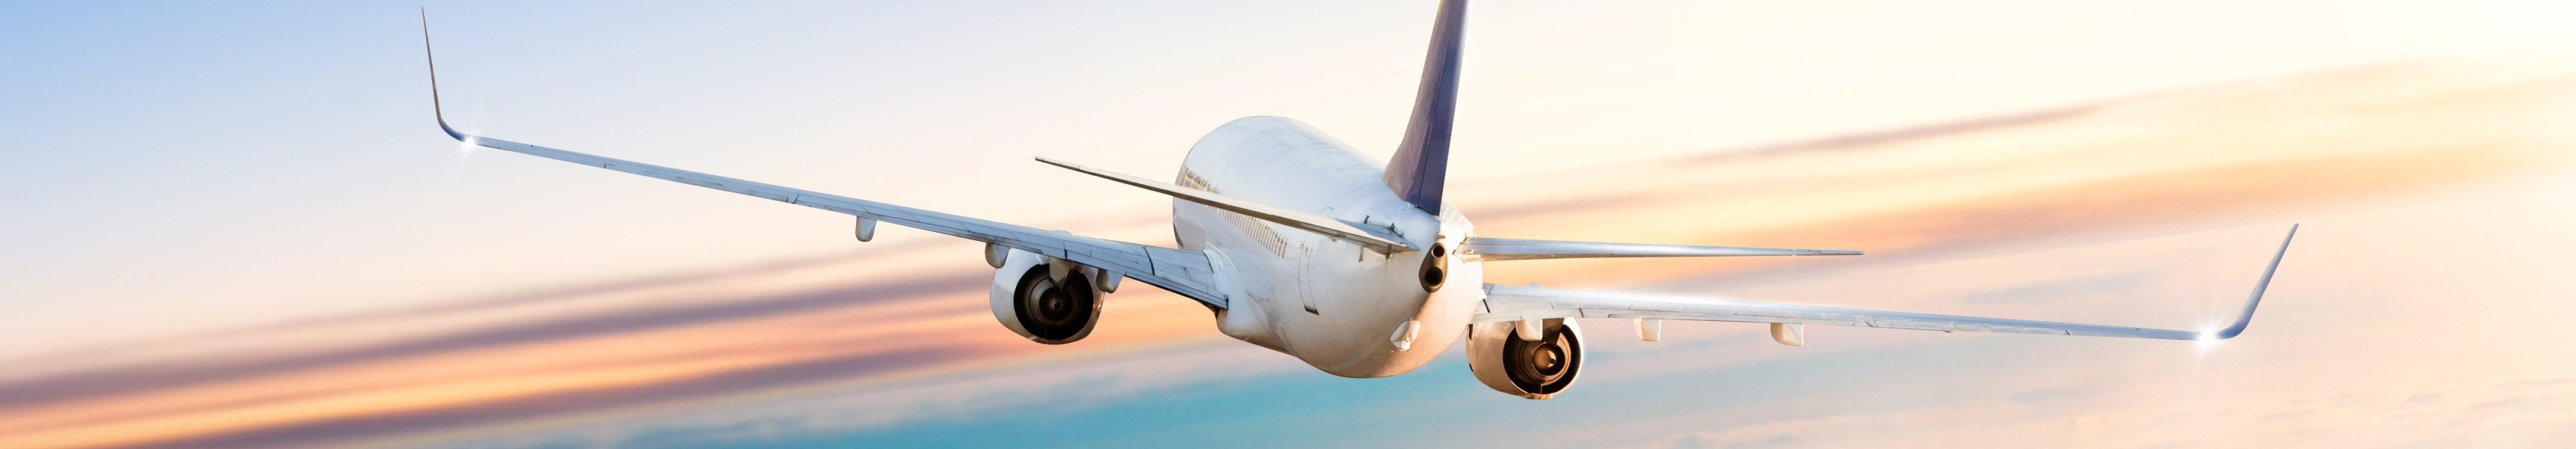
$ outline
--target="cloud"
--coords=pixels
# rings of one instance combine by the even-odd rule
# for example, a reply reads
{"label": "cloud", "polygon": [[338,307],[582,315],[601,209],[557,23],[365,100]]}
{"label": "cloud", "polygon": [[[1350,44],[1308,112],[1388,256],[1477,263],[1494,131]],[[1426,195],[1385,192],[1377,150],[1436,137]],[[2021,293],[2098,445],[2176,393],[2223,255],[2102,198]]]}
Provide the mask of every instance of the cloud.
{"label": "cloud", "polygon": [[[2574,434],[2527,431],[2576,425],[2576,409],[2568,406],[2576,390],[2515,388],[2513,381],[2447,387],[2450,395],[2404,394],[2356,384],[2354,391],[2319,397],[2250,396],[2223,400],[2249,408],[2208,414],[2204,400],[2176,403],[2159,397],[2168,393],[2153,385],[2136,385],[2063,396],[2064,390],[2038,389],[2015,395],[2011,401],[2027,408],[2000,407],[1977,401],[1962,401],[1936,406],[1744,422],[1741,408],[1773,408],[1815,400],[1804,395],[1754,403],[1722,405],[1703,413],[1665,418],[1679,427],[1718,427],[1663,435],[1641,443],[1645,447],[1770,447],[1788,440],[1800,447],[1882,447],[1890,445],[1968,445],[1987,443],[2105,447],[2267,447],[2311,445],[2354,446],[2433,444],[2439,446],[2507,437],[2519,441],[2522,447],[2547,447],[2576,441]],[[2126,406],[2069,408],[2042,405],[2079,399]],[[2385,413],[2402,407],[2430,407],[2432,413]],[[1912,382],[1937,385],[1945,379],[1917,379]]]}
{"label": "cloud", "polygon": [[[69,373],[48,377],[0,384],[0,409],[39,406],[78,398],[130,394],[314,369],[488,348],[521,345],[771,316],[975,291],[987,285],[989,278],[978,276],[953,276],[821,291],[789,296],[751,298],[721,303],[628,310],[534,322],[505,324],[379,345],[314,353],[145,365]],[[898,314],[887,319],[907,318]]]}
{"label": "cloud", "polygon": [[2078,388],[2040,388],[2017,392],[2008,397],[2010,402],[2026,403],[2047,402],[2092,396],[2099,393],[2094,389],[2077,387]]}
{"label": "cloud", "polygon": [[1819,437],[1827,437],[1831,435],[1884,429],[1896,424],[1883,417],[1855,416],[1829,416],[1819,418],[1772,422],[1717,431],[1690,432],[1668,436],[1643,446],[1653,448],[1687,449],[1696,448],[1753,449],[1784,447],[1816,447]]}
{"label": "cloud", "polygon": [[721,395],[844,378],[868,376],[908,368],[979,357],[971,348],[937,348],[865,354],[758,367],[631,388],[579,389],[504,400],[422,410],[332,417],[276,426],[248,428],[146,443],[110,446],[132,448],[259,448],[308,446],[348,442],[355,439],[519,421]]}
{"label": "cloud", "polygon": [[229,334],[289,331],[308,327],[362,325],[387,321],[414,320],[430,317],[585,298],[622,292],[643,291],[759,275],[767,273],[815,268],[846,262],[854,258],[901,256],[931,245],[934,241],[917,239],[872,247],[868,250],[747,264],[743,266],[610,280],[603,282],[496,295],[487,298],[445,302],[417,306],[299,319],[270,325],[249,327],[208,335],[216,338]]}
{"label": "cloud", "polygon": [[1794,142],[1758,146],[1681,159],[1678,163],[1689,164],[1729,163],[1752,159],[1793,156],[1803,153],[1864,150],[1876,147],[1940,138],[1965,136],[1978,133],[2052,124],[2085,117],[2120,102],[2134,102],[2139,99],[2133,98],[2119,101],[2049,108],[2031,111],[1884,130],[1869,131]]}
{"label": "cloud", "polygon": [[1054,363],[961,372],[938,377],[796,394],[793,398],[681,410],[657,415],[570,426],[561,429],[483,439],[475,444],[487,447],[553,447],[558,445],[675,447],[714,446],[889,429],[908,424],[971,421],[1002,415],[1084,415],[1137,398],[1166,395],[1173,391],[1249,382],[1272,382],[1284,377],[1323,376],[1299,363],[1273,352],[1225,342],[1202,341],[1087,359],[1078,364]]}

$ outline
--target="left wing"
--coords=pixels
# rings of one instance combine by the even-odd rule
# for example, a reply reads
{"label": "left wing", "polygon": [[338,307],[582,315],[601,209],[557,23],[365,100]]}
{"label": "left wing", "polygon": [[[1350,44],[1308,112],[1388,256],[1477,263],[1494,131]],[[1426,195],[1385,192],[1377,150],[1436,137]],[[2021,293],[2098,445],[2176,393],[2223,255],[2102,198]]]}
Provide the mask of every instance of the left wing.
{"label": "left wing", "polygon": [[[1060,258],[1111,272],[1171,291],[1218,308],[1226,308],[1229,300],[1216,288],[1211,261],[1200,253],[1092,238],[1010,224],[658,166],[461,133],[444,122],[442,108],[438,105],[433,56],[430,63],[434,106],[441,129],[455,139],[470,144],[673,181],[861,217],[863,228],[869,228],[864,220],[876,220]],[[428,37],[424,18],[425,51]]]}
{"label": "left wing", "polygon": [[2244,330],[2297,230],[2295,224],[2254,290],[2241,315],[2228,328],[2203,332],[1900,312],[1756,302],[1711,298],[1551,289],[1534,286],[1517,287],[1486,284],[1487,297],[1472,322],[1482,323],[1555,318],[1632,318],[1828,325],[1922,330],[1986,332],[2188,340],[2232,339]]}
{"label": "left wing", "polygon": [[749,181],[459,133],[451,129],[447,131],[467,143],[683,183],[856,216],[1027,251],[1103,269],[1186,296],[1220,309],[1229,304],[1214,286],[1212,267],[1206,255],[1194,252],[1077,236],[1061,231],[1046,230]]}

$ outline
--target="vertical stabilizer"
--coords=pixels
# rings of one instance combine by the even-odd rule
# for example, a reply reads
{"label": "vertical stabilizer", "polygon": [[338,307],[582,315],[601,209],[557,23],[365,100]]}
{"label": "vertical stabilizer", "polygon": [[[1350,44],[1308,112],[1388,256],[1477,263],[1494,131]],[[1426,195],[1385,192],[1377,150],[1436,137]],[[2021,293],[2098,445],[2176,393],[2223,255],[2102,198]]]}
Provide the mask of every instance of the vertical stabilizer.
{"label": "vertical stabilizer", "polygon": [[1440,213],[1461,65],[1461,50],[1467,0],[1444,0],[1439,8],[1416,100],[1404,139],[1388,166],[1383,181],[1400,197],[1424,211],[1435,215]]}

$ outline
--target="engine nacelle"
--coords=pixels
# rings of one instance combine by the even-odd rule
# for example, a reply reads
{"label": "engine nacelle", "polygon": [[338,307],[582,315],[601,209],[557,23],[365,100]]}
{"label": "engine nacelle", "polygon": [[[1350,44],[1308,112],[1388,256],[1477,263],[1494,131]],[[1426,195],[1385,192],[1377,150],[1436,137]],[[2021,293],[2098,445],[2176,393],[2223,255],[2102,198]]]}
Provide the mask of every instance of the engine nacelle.
{"label": "engine nacelle", "polygon": [[1053,345],[1070,343],[1085,338],[1096,325],[1106,291],[1096,287],[1093,278],[1102,274],[1095,269],[1071,262],[1010,248],[996,272],[989,297],[994,316],[1002,325],[1021,336],[1040,343]]}
{"label": "engine nacelle", "polygon": [[1478,380],[1494,390],[1531,399],[1547,399],[1565,390],[1575,381],[1581,367],[1583,352],[1576,322],[1565,319],[1544,319],[1540,328],[1541,338],[1536,341],[1524,340],[1515,334],[1515,322],[1483,323],[1469,325],[1467,353],[1471,371]]}

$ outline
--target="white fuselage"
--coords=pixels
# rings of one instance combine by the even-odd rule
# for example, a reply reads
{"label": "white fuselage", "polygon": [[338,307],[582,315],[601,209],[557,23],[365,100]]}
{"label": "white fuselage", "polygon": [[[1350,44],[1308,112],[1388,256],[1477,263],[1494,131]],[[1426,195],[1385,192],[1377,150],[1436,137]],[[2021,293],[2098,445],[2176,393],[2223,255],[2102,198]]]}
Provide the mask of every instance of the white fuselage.
{"label": "white fuselage", "polygon": [[[1249,117],[1225,124],[1198,141],[1188,154],[1176,184],[1273,206],[1354,222],[1391,226],[1407,244],[1423,249],[1384,255],[1350,243],[1186,201],[1174,200],[1174,228],[1181,249],[1210,253],[1229,307],[1218,312],[1219,329],[1229,336],[1295,356],[1328,373],[1349,377],[1382,377],[1406,373],[1426,363],[1459,339],[1483,292],[1481,263],[1463,263],[1448,253],[1446,280],[1437,292],[1426,293],[1418,272],[1435,243],[1452,250],[1471,234],[1472,225],[1451,206],[1435,218],[1401,199],[1383,183],[1384,166],[1308,125],[1280,117]],[[1398,350],[1395,341],[1405,321],[1419,321],[1409,350]]]}

